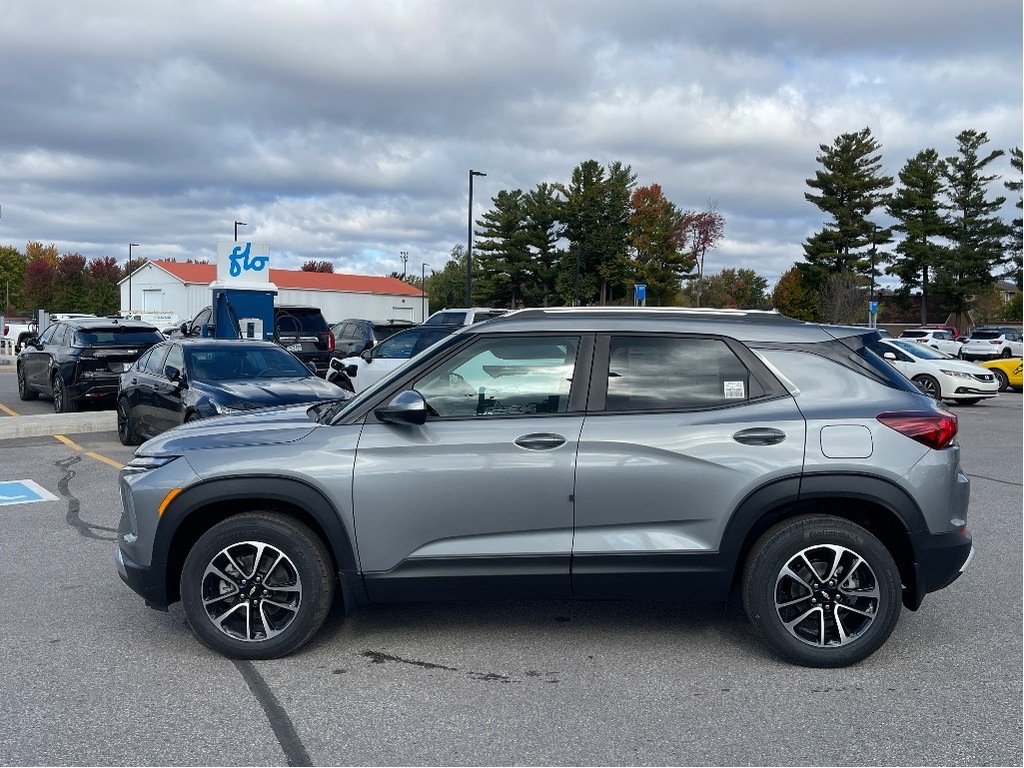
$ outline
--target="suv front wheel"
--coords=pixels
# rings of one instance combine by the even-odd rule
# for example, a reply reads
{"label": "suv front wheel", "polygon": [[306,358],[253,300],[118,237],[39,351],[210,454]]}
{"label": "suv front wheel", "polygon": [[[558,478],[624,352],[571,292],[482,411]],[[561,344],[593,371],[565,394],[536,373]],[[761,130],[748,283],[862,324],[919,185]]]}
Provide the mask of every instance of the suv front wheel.
{"label": "suv front wheel", "polygon": [[202,642],[217,652],[236,659],[268,659],[287,655],[306,644],[321,626],[330,609],[334,594],[334,578],[330,557],[321,540],[307,526],[283,515],[263,512],[236,515],[216,525],[200,537],[187,555],[180,579],[180,591],[184,612],[190,626]]}
{"label": "suv front wheel", "polygon": [[754,546],[744,568],[742,590],[744,606],[751,621],[775,652],[798,664],[811,667],[840,667],[861,662],[881,646],[894,629],[901,609],[901,581],[899,571],[888,549],[866,529],[841,518],[816,514],[787,520],[768,530]]}

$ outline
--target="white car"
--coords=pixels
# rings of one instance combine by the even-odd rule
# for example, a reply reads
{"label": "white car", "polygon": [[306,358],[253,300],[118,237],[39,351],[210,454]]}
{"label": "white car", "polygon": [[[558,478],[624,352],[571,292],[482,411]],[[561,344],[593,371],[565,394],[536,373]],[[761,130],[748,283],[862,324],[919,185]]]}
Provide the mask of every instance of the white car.
{"label": "white car", "polygon": [[962,342],[955,339],[949,331],[934,329],[919,329],[907,330],[901,333],[899,338],[917,343],[924,344],[937,350],[956,357],[961,353]]}
{"label": "white car", "polygon": [[382,341],[372,348],[356,356],[331,358],[325,379],[350,392],[358,393],[379,381],[407,362],[410,358],[461,328],[455,325],[419,325],[399,332]]}
{"label": "white car", "polygon": [[960,360],[921,344],[901,339],[882,339],[869,346],[871,350],[888,361],[891,365],[908,378],[925,394],[938,400],[944,400],[969,405],[998,395],[999,383],[993,372],[974,364]]}
{"label": "white car", "polygon": [[502,316],[509,313],[508,309],[481,307],[473,307],[469,308],[443,309],[434,313],[424,321],[423,325],[453,325],[457,326],[470,325]]}
{"label": "white car", "polygon": [[962,357],[966,360],[978,359],[987,360],[998,358],[1021,357],[1024,353],[1024,338],[1021,333],[1011,328],[980,328],[973,331],[961,350]]}

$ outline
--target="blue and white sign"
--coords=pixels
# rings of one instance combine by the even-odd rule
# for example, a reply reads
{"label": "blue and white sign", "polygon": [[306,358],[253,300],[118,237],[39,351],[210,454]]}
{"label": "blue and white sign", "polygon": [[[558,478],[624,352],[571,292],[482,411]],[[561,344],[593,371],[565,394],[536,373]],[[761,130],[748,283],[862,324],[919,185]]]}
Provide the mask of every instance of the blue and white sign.
{"label": "blue and white sign", "polygon": [[635,300],[637,304],[642,304],[646,299],[646,284],[634,284],[635,294]]}
{"label": "blue and white sign", "polygon": [[30,479],[13,481],[0,481],[0,506],[48,501],[54,501],[58,498]]}
{"label": "blue and white sign", "polygon": [[877,314],[878,308],[878,301],[869,301],[869,312],[872,314]]}
{"label": "blue and white sign", "polygon": [[248,242],[228,242],[218,242],[217,249],[217,281],[222,284],[242,283],[249,284],[270,283],[270,248],[268,244]]}

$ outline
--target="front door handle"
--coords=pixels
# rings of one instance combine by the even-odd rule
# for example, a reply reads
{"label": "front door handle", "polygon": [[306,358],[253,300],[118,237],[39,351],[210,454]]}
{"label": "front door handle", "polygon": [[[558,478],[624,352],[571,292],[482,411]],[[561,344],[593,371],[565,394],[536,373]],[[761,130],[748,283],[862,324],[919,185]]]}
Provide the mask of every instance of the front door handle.
{"label": "front door handle", "polygon": [[522,448],[530,450],[549,450],[562,446],[566,441],[565,437],[557,434],[549,433],[533,433],[519,437],[514,441],[516,445]]}
{"label": "front door handle", "polygon": [[733,435],[733,439],[738,442],[749,445],[756,445],[760,446],[777,444],[783,441],[786,436],[784,432],[775,428],[765,427],[743,429]]}

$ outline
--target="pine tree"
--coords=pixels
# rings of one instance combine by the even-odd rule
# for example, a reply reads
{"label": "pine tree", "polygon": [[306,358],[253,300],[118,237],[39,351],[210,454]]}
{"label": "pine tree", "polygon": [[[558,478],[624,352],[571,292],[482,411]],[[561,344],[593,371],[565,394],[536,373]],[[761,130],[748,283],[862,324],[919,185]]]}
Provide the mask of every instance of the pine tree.
{"label": "pine tree", "polygon": [[993,272],[1005,262],[1004,240],[1011,231],[998,214],[1006,198],[1001,196],[986,200],[987,187],[999,176],[985,173],[986,167],[1005,153],[999,148],[982,157],[978,153],[989,140],[985,132],[966,130],[957,135],[958,153],[947,158],[944,174],[949,202],[945,236],[951,243],[936,266],[936,286],[942,301],[943,308],[952,313],[963,314],[969,310],[975,297],[983,293],[993,281]]}
{"label": "pine tree", "polygon": [[[1015,281],[1018,289],[1022,288],[1022,254],[1024,254],[1024,220],[1019,214],[1012,222],[1012,229],[1009,240],[1008,252],[1010,257],[1010,268],[1007,275]],[[1024,206],[1024,201],[1021,196],[1022,188],[1022,151],[1019,146],[1010,149],[1010,159],[1012,168],[1016,171],[1015,178],[1004,182],[1004,186],[1008,191],[1017,193],[1016,207],[1020,212]]]}
{"label": "pine tree", "polygon": [[888,211],[897,222],[893,229],[903,234],[903,239],[896,247],[892,265],[885,271],[902,279],[901,293],[906,296],[912,288],[921,287],[921,323],[927,323],[927,303],[930,270],[941,260],[945,249],[940,240],[945,230],[945,210],[943,202],[945,163],[934,149],[929,148],[921,151],[907,162],[899,174],[900,186],[889,202]]}
{"label": "pine tree", "polygon": [[820,152],[816,159],[824,167],[805,182],[818,194],[806,193],[804,198],[832,217],[824,229],[808,238],[804,245],[806,264],[802,269],[813,285],[820,285],[827,274],[851,272],[867,276],[871,270],[868,254],[871,247],[889,243],[891,231],[878,227],[869,219],[874,210],[887,202],[887,191],[893,184],[892,177],[881,175],[880,144],[873,138],[869,126],[855,133],[845,133],[836,138],[831,146],[819,145]]}
{"label": "pine tree", "polygon": [[529,248],[525,197],[520,189],[510,191],[504,190],[492,199],[494,207],[486,212],[477,223],[479,240],[476,246],[476,266],[481,270],[481,276],[476,284],[480,303],[492,306],[515,308],[523,303],[524,294],[531,290],[534,279],[533,256]]}
{"label": "pine tree", "polygon": [[525,198],[527,244],[533,255],[534,282],[531,290],[523,296],[527,306],[548,306],[558,302],[556,287],[557,267],[562,254],[556,246],[565,228],[561,221],[563,205],[557,196],[556,185],[540,183]]}

